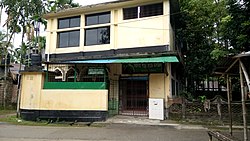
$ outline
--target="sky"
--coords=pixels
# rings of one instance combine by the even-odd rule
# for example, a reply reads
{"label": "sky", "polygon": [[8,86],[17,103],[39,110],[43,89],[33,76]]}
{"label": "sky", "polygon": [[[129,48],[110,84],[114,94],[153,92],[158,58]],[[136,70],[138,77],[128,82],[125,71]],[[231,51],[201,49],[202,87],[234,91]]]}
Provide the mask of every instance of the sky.
{"label": "sky", "polygon": [[72,0],[75,2],[80,4],[81,5],[86,5],[93,4],[106,2],[113,1],[115,0]]}
{"label": "sky", "polygon": [[[101,3],[112,1],[116,1],[114,0],[73,0],[73,2],[78,3],[83,6],[83,5],[87,5]],[[21,34],[16,34],[13,41],[15,49],[16,48],[18,48],[20,46],[21,42]],[[4,9],[3,12],[1,19],[1,24],[0,29],[1,31],[5,31],[7,30],[3,27],[2,26],[6,20],[7,19],[7,15],[5,14],[4,13]],[[41,32],[40,36],[41,34],[41,36],[45,36],[46,32],[42,31]],[[41,30],[43,30],[42,28]]]}

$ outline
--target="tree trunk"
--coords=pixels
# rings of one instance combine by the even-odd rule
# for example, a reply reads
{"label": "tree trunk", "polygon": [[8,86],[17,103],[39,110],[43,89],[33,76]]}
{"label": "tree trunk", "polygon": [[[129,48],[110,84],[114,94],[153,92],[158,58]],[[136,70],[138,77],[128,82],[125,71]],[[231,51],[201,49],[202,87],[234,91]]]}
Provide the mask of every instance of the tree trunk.
{"label": "tree trunk", "polygon": [[3,106],[5,111],[6,107],[6,104],[7,100],[6,102],[7,92],[7,86],[8,88],[7,79],[7,58],[8,56],[6,52],[5,57],[5,65],[4,78],[4,97]]}

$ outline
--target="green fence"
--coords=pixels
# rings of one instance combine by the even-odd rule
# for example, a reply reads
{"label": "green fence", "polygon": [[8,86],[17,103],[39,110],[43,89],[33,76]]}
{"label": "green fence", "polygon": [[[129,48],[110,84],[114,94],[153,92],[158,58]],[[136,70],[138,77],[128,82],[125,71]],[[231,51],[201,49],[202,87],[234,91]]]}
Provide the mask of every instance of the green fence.
{"label": "green fence", "polygon": [[44,82],[44,89],[107,89],[107,83],[105,82]]}

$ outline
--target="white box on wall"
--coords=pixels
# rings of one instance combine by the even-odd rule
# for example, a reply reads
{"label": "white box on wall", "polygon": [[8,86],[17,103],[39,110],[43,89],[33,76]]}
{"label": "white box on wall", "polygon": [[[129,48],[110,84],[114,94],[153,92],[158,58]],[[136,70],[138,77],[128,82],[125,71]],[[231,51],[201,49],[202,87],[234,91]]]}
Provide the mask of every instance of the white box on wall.
{"label": "white box on wall", "polygon": [[149,99],[149,119],[153,119],[164,120],[164,99],[150,98]]}

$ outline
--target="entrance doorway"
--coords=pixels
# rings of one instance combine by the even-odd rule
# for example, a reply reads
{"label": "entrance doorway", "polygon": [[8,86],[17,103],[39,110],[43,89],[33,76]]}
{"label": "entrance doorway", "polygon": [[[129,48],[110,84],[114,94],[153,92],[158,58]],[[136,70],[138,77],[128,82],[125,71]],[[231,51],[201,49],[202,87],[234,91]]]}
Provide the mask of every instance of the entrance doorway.
{"label": "entrance doorway", "polygon": [[148,77],[142,76],[144,77],[139,76],[141,77],[124,77],[120,78],[120,114],[125,115],[145,116],[149,115],[148,114]]}

